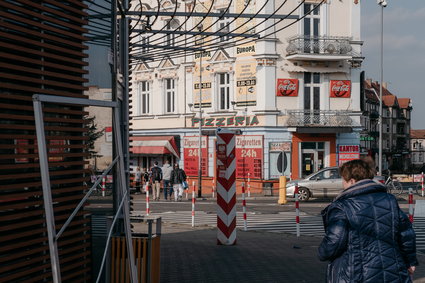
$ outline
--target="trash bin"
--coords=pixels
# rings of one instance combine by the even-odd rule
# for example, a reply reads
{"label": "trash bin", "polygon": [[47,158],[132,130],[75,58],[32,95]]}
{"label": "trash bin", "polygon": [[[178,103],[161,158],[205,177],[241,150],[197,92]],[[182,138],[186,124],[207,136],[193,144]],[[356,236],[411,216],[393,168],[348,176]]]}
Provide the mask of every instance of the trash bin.
{"label": "trash bin", "polygon": [[268,183],[264,183],[263,186],[263,195],[266,196],[272,196],[273,194],[273,183],[269,182]]}

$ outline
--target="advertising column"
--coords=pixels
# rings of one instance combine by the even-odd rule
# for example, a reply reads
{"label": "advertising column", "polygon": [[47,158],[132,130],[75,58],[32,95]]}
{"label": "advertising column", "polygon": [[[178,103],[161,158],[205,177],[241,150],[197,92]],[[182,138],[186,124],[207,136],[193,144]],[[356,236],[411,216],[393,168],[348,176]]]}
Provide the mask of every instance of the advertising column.
{"label": "advertising column", "polygon": [[[199,152],[199,136],[186,136],[183,141],[184,149],[184,169],[187,176],[198,176]],[[202,176],[208,176],[208,139],[206,136],[202,136],[202,158],[201,162],[202,172]]]}
{"label": "advertising column", "polygon": [[237,160],[236,167],[236,174],[237,178],[247,178],[249,172],[252,179],[262,179],[263,157],[263,135],[254,136],[244,135],[236,136],[236,156]]}

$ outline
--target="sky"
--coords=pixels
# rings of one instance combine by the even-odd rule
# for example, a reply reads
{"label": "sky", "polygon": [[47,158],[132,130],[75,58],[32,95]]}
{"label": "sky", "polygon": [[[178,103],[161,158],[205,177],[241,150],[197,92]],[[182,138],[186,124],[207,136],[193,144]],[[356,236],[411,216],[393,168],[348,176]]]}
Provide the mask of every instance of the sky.
{"label": "sky", "polygon": [[[425,129],[425,39],[425,0],[387,0],[388,5],[384,10],[384,81],[388,83],[388,89],[398,97],[410,97],[413,101],[413,107],[411,125],[412,129]],[[361,22],[362,27],[361,32],[361,37],[364,42],[363,49],[363,55],[365,58],[362,69],[366,72],[366,78],[371,78],[375,81],[380,81],[380,23],[381,9],[376,0],[361,0],[362,17]]]}

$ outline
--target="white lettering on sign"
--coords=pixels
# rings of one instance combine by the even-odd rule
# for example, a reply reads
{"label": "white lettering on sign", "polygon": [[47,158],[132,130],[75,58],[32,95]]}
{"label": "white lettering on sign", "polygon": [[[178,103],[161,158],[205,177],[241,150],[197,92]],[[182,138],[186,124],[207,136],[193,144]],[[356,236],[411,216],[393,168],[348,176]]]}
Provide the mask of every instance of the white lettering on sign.
{"label": "white lettering on sign", "polygon": [[340,145],[339,147],[339,151],[340,153],[345,152],[351,152],[356,153],[360,151],[360,150],[358,145]]}
{"label": "white lettering on sign", "polygon": [[[184,138],[184,148],[199,148],[199,136],[187,136],[185,137]],[[202,139],[202,148],[206,148],[207,144],[207,137],[203,136]]]}
{"label": "white lettering on sign", "polygon": [[263,137],[261,136],[236,136],[236,147],[241,148],[243,147],[248,148],[263,148]]}

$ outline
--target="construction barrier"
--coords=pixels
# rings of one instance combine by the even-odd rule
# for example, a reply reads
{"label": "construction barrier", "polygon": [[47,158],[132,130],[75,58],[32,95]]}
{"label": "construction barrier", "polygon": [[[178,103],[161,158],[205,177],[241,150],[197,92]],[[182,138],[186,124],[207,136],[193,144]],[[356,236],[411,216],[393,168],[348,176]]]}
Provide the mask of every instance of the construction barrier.
{"label": "construction barrier", "polygon": [[300,218],[299,201],[299,189],[297,184],[295,187],[295,201],[296,219],[296,233],[297,237],[300,237]]}
{"label": "construction barrier", "polygon": [[193,182],[192,187],[193,188],[192,191],[192,227],[196,226],[195,225],[195,199],[196,201],[195,194],[195,188],[196,190],[195,182]]}
{"label": "construction barrier", "polygon": [[245,185],[246,184],[242,183],[242,203],[243,217],[244,227],[244,231],[247,231],[247,220],[246,207],[245,190]]}
{"label": "construction barrier", "polygon": [[411,188],[408,189],[409,193],[409,197],[408,200],[409,198],[408,204],[409,202],[409,218],[410,222],[414,223],[413,222],[414,211],[413,204],[413,189]]}

